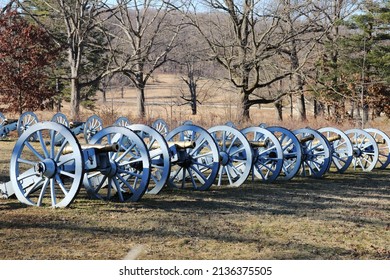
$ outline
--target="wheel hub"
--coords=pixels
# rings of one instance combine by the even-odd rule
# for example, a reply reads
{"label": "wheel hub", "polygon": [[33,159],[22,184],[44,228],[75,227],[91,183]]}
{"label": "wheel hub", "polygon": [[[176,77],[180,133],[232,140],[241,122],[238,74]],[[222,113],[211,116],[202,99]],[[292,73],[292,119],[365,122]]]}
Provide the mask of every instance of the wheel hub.
{"label": "wheel hub", "polygon": [[224,152],[220,152],[220,161],[222,165],[226,166],[229,162],[230,158],[228,153]]}
{"label": "wheel hub", "polygon": [[114,161],[110,160],[109,166],[106,168],[99,171],[104,175],[109,176],[107,177],[112,177],[116,175],[118,168],[117,163]]}
{"label": "wheel hub", "polygon": [[363,152],[359,149],[354,149],[353,152],[353,156],[356,157],[361,157],[362,153]]}
{"label": "wheel hub", "polygon": [[53,159],[46,159],[42,161],[37,163],[34,167],[35,172],[40,173],[42,177],[43,176],[50,178],[54,177],[54,174],[55,176],[57,170],[57,166]]}

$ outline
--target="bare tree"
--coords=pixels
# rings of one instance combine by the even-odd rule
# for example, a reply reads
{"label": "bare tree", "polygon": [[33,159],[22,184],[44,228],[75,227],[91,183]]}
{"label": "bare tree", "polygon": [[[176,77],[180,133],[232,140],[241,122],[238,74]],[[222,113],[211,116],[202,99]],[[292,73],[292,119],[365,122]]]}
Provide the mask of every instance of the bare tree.
{"label": "bare tree", "polygon": [[[305,55],[291,67],[290,62],[286,64],[280,56],[283,52],[290,49],[297,37],[301,36],[305,29],[294,32],[286,28],[282,28],[289,20],[287,6],[279,1],[251,0],[240,1],[236,0],[206,0],[202,2],[209,8],[208,13],[202,12],[206,9],[200,9],[190,2],[193,8],[190,19],[193,26],[195,26],[207,43],[210,49],[210,56],[216,59],[228,72],[230,82],[239,90],[240,108],[240,114],[244,120],[250,119],[249,110],[252,105],[272,103],[278,100],[289,92],[279,92],[272,96],[267,95],[267,87],[280,80],[300,71],[316,40],[312,39],[312,44],[307,41],[305,47]],[[304,18],[304,14],[299,15]]]}
{"label": "bare tree", "polygon": [[[71,119],[79,119],[80,105],[80,93],[82,89],[92,85],[96,85],[103,76],[107,75],[115,70],[108,70],[109,60],[106,50],[106,39],[101,31],[105,21],[109,19],[114,13],[114,10],[109,8],[106,4],[107,1],[91,0],[75,0],[71,1],[61,0],[43,0],[39,1],[19,1],[19,4],[23,11],[42,27],[54,38],[58,45],[64,48],[67,53],[67,64],[70,73],[65,78],[70,80],[71,98]],[[91,59],[96,60],[91,68]],[[92,54],[88,58],[87,53]]]}
{"label": "bare tree", "polygon": [[118,12],[115,16],[115,20],[109,21],[112,26],[110,36],[116,39],[112,40],[113,52],[115,56],[114,63],[121,68],[121,72],[130,79],[138,91],[137,100],[137,107],[138,117],[145,118],[145,87],[153,72],[168,61],[168,55],[175,47],[177,35],[181,29],[182,19],[171,15],[175,11],[166,3],[162,1],[148,0],[117,0],[117,4]]}

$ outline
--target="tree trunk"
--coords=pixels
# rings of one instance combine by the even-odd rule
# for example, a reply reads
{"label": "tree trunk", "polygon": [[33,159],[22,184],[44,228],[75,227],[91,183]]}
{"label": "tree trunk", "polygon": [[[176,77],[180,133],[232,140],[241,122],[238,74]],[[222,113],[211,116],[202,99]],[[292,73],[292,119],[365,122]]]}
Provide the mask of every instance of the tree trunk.
{"label": "tree trunk", "polygon": [[250,120],[250,116],[249,109],[250,109],[249,102],[249,95],[245,92],[242,90],[241,89],[240,96],[240,115],[242,119],[241,120],[245,122]]}
{"label": "tree trunk", "polygon": [[363,110],[363,124],[365,124],[369,119],[369,107],[368,105],[364,105]]}
{"label": "tree trunk", "polygon": [[72,76],[75,77],[71,79],[71,109],[70,116],[71,120],[80,120],[80,115],[79,117],[80,109],[80,89],[78,83],[78,78],[75,78],[78,76]]}
{"label": "tree trunk", "polygon": [[104,104],[106,101],[106,91],[104,87],[102,90],[102,100]]}
{"label": "tree trunk", "polygon": [[144,85],[143,85],[137,87],[137,114],[138,118],[143,119],[144,119],[146,115],[145,108],[145,98]]}
{"label": "tree trunk", "polygon": [[197,113],[197,97],[196,88],[196,84],[194,84],[196,83],[192,84],[190,88],[191,92],[191,101],[192,115],[196,115]]}
{"label": "tree trunk", "polygon": [[274,102],[275,109],[276,107],[278,121],[283,121],[283,105],[281,100]]}
{"label": "tree trunk", "polygon": [[355,105],[355,101],[351,100],[351,105],[350,118],[353,119],[354,117]]}
{"label": "tree trunk", "polygon": [[298,91],[301,92],[298,97],[297,104],[297,106],[301,122],[302,121],[306,121],[307,119],[306,112],[305,97],[301,90]]}

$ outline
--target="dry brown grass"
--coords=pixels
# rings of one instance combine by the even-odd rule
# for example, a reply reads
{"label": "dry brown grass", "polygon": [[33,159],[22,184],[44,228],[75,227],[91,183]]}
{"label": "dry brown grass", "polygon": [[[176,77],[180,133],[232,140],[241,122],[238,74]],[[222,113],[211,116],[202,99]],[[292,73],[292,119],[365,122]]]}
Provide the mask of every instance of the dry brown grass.
{"label": "dry brown grass", "polygon": [[[291,129],[306,127],[318,128],[327,126],[331,126],[339,128],[343,130],[359,126],[358,122],[348,121],[337,124],[322,118],[313,119],[310,106],[308,106],[308,121],[304,123],[300,122],[297,111],[294,111],[294,118],[290,120],[288,104],[286,104],[284,115],[284,122],[277,121],[276,111],[272,105],[253,106],[250,110],[251,120],[249,123],[243,123],[238,113],[237,105],[238,101],[234,90],[227,82],[215,82],[203,81],[204,86],[199,86],[201,96],[207,95],[202,104],[198,104],[198,114],[193,116],[189,105],[177,106],[184,101],[179,98],[181,90],[186,90],[185,86],[178,76],[167,74],[157,74],[154,79],[146,88],[146,118],[141,120],[137,118],[136,111],[136,90],[133,88],[125,88],[122,99],[120,89],[113,89],[107,93],[107,100],[104,104],[101,99],[100,93],[98,93],[95,111],[87,110],[81,107],[81,120],[86,120],[90,115],[95,114],[99,115],[102,119],[105,126],[111,125],[118,117],[123,116],[128,118],[133,123],[139,123],[150,124],[158,118],[164,119],[168,124],[171,129],[178,126],[185,120],[191,120],[195,123],[206,128],[225,123],[231,121],[241,128],[262,123],[270,125],[279,125]],[[390,134],[389,120],[386,118],[379,118],[374,121],[370,121],[364,127],[376,127]],[[50,120],[55,112],[45,111],[35,112],[40,120]],[[64,102],[62,112],[69,117],[69,104]],[[10,118],[18,118],[18,115],[6,115]]]}

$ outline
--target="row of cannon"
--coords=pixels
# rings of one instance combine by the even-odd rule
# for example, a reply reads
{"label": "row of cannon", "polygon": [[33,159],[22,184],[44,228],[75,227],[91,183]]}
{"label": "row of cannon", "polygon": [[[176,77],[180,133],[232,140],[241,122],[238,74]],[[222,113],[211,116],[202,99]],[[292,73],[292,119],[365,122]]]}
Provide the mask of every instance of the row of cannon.
{"label": "row of cannon", "polygon": [[[92,135],[103,128],[103,124],[101,119],[96,115],[91,116],[84,122],[79,121],[75,122],[69,122],[64,114],[60,113],[55,113],[52,118],[51,121],[64,124],[66,126],[71,128],[72,132],[76,135],[82,134],[87,142]],[[17,119],[7,119],[0,111],[0,139],[4,139],[8,137],[11,132],[16,131],[19,136],[32,125],[38,123],[38,118],[35,113],[29,111],[24,113]]]}
{"label": "row of cannon", "polygon": [[111,126],[103,127],[101,120],[95,115],[83,144],[77,137],[77,133],[63,114],[59,113],[50,121],[36,123],[28,127],[17,140],[11,156],[10,167],[10,182],[0,184],[0,191],[4,198],[14,195],[23,203],[38,206],[65,207],[71,204],[82,186],[91,198],[119,201],[138,201],[145,193],[158,194],[164,186],[175,188],[189,188],[197,190],[207,190],[214,185],[226,185],[238,187],[249,180],[254,183],[259,182],[272,182],[276,180],[289,180],[297,176],[321,178],[328,172],[337,172],[342,173],[352,166],[354,170],[370,171],[375,168],[386,168],[390,162],[390,139],[384,132],[377,129],[352,129],[345,131],[330,127],[318,129],[304,128],[291,131],[283,127],[259,125],[239,130],[231,123],[205,129],[188,121],[170,131],[165,121],[159,119],[150,126],[139,124],[131,124],[127,118],[120,118]]}

